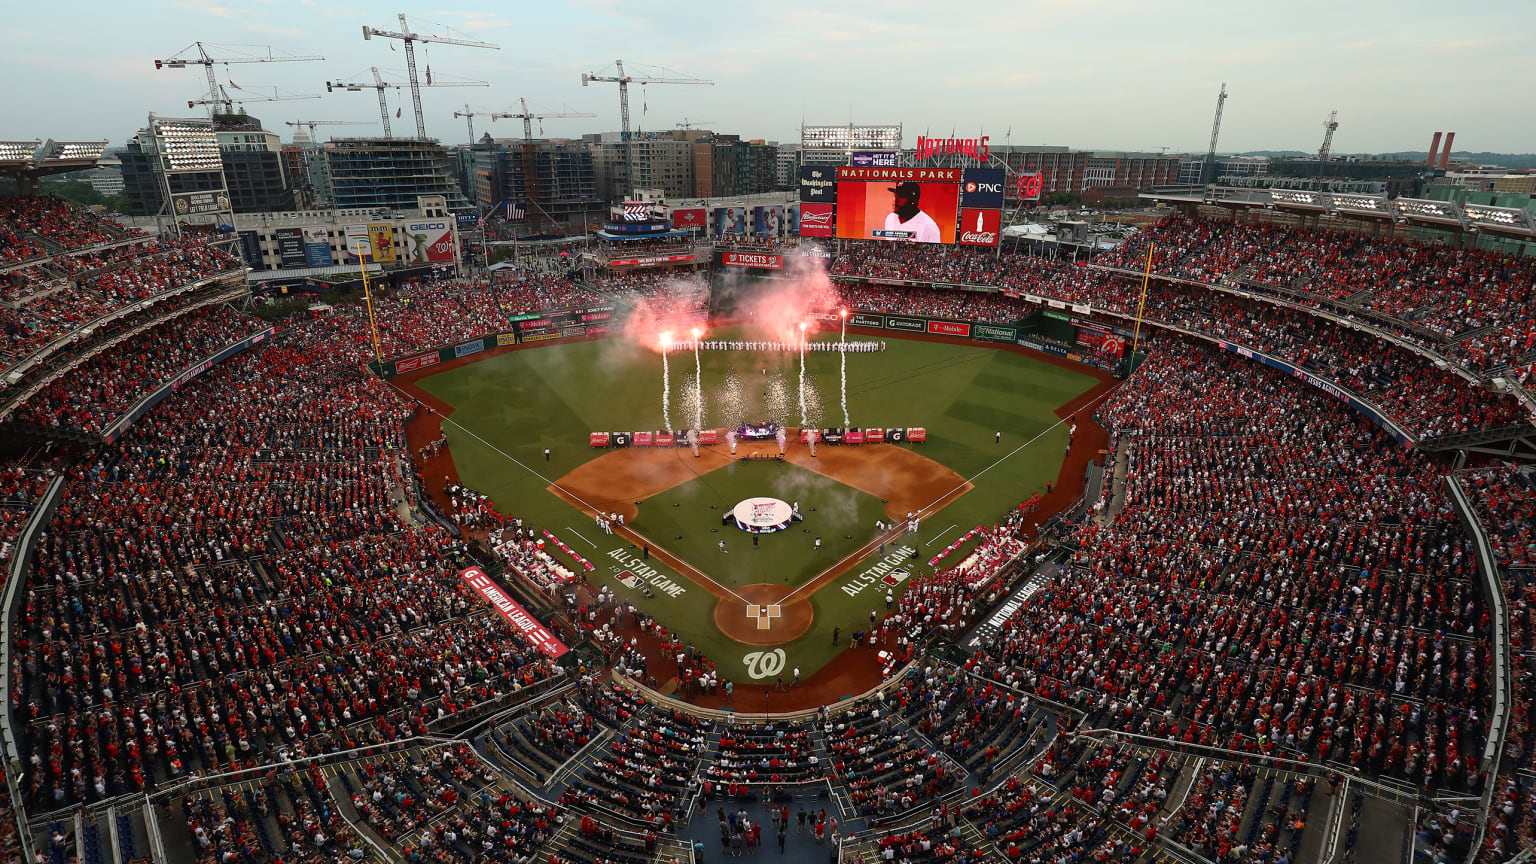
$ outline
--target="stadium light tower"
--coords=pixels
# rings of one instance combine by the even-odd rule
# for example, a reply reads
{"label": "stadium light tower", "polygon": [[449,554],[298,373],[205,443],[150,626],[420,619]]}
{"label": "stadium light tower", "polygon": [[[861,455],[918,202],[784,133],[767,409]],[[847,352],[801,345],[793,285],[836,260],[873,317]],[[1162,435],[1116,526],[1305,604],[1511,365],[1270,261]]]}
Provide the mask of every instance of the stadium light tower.
{"label": "stadium light tower", "polygon": [[[226,105],[226,112],[230,111],[227,98],[220,99],[221,91],[214,69],[215,64],[229,65],[233,64],[312,61],[324,60],[324,56],[300,56],[274,52],[270,46],[225,46],[197,41],[179,51],[169,59],[157,59],[153,61],[156,69],[169,68],[176,69],[191,66],[203,66],[207,75],[208,90],[207,99],[188,104]],[[265,55],[243,52],[238,49],[252,47],[265,49]],[[224,56],[213,56],[208,51],[209,46],[217,50]],[[210,107],[210,116],[216,110]]]}
{"label": "stadium light tower", "polygon": [[[404,13],[397,13],[401,31],[384,30],[362,25],[363,39],[368,40],[375,36],[403,41],[418,138],[427,138],[425,128],[414,48],[415,42],[445,44],[499,50],[499,46],[495,44],[451,37],[419,34],[411,30]],[[433,87],[429,67],[427,85]]]}
{"label": "stadium light tower", "polygon": [[[581,82],[584,87],[593,82],[605,83],[615,83],[619,85],[621,115],[621,139],[624,155],[624,178],[627,186],[632,182],[632,142],[628,102],[628,88],[630,84],[689,84],[714,85],[713,81],[700,79],[663,69],[678,77],[660,77],[638,78],[629,76],[624,72],[623,60],[615,60],[617,74],[611,76],[592,73],[581,73]],[[625,195],[629,194],[627,189]]]}

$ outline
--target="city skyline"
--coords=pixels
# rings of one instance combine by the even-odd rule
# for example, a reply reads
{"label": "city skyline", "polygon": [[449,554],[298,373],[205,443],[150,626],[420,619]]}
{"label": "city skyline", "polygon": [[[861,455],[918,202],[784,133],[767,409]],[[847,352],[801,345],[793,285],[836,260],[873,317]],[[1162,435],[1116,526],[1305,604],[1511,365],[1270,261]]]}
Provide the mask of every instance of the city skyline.
{"label": "city skyline", "polygon": [[[418,45],[420,74],[489,81],[491,87],[422,90],[427,133],[450,146],[465,141],[464,104],[477,112],[474,134],[519,137],[521,122],[487,118],[527,97],[539,112],[591,112],[593,118],[547,120],[544,137],[572,137],[619,129],[618,92],[612,83],[580,84],[581,72],[613,74],[613,58],[623,59],[630,74],[710,79],[714,86],[630,85],[631,128],[656,132],[683,124],[789,144],[798,142],[798,124],[901,123],[908,148],[920,136],[990,137],[992,145],[1062,145],[1085,149],[1205,153],[1219,85],[1229,87],[1218,150],[1317,150],[1329,111],[1339,110],[1336,153],[1425,150],[1435,130],[1457,131],[1458,150],[1530,153],[1536,146],[1536,118],[1506,104],[1536,72],[1519,36],[1536,24],[1536,9],[1516,3],[1483,4],[1475,13],[1440,4],[1292,5],[1268,15],[1216,4],[1069,3],[1046,0],[1005,8],[947,9],[897,0],[823,11],[795,2],[764,10],[731,7],[698,16],[696,6],[662,1],[637,17],[615,0],[576,0],[507,12],[480,1],[404,10],[415,31],[497,43],[500,51],[445,45]],[[244,106],[288,141],[296,119],[342,120],[375,124],[318,130],[317,135],[383,135],[375,93],[324,92],[327,80],[350,80],[377,65],[390,80],[404,81],[405,54],[392,39],[362,40],[362,25],[398,30],[394,6],[339,7],[308,0],[261,0],[243,5],[171,0],[134,8],[152,13],[126,17],[116,5],[88,1],[65,8],[29,5],[1,25],[11,49],[0,62],[22,86],[9,90],[0,138],[127,141],[152,112],[166,116],[204,116],[206,108],[185,106],[207,92],[202,68],[156,70],[153,64],[196,40],[248,50],[260,43],[293,55],[324,55],[325,61],[214,67],[233,95],[272,86],[321,99]],[[415,134],[408,87],[387,91],[394,136]]]}

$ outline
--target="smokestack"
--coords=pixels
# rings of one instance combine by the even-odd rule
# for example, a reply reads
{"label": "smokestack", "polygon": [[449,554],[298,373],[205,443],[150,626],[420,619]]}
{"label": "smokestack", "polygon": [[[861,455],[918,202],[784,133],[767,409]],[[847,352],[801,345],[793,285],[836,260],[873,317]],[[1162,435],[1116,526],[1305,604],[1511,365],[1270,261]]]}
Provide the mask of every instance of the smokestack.
{"label": "smokestack", "polygon": [[1435,165],[1439,146],[1441,139],[1443,133],[1438,131],[1434,133],[1432,141],[1425,164],[1432,167]]}
{"label": "smokestack", "polygon": [[1454,139],[1456,132],[1446,132],[1444,148],[1440,156],[1439,168],[1443,170],[1447,169]]}

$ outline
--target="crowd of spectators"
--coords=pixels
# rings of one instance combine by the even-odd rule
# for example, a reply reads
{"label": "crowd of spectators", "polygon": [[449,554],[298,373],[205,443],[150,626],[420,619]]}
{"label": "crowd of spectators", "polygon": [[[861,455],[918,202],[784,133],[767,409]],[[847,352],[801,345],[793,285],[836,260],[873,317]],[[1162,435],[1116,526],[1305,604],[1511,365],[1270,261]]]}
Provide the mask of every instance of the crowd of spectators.
{"label": "crowd of spectators", "polygon": [[401,423],[412,411],[383,384],[360,371],[361,346],[336,343],[333,319],[315,319],[215,368],[132,427],[123,440],[71,468],[62,505],[38,552],[17,619],[17,710],[23,719],[24,795],[40,811],[143,789],[151,782],[411,735],[468,707],[529,687],[560,671],[458,579],[455,546],[442,529],[403,523],[397,505],[404,441]]}
{"label": "crowd of spectators", "polygon": [[1473,560],[1439,483],[1440,474],[1419,455],[1401,450],[1333,400],[1245,361],[1180,341],[1162,339],[1136,377],[1105,404],[1100,415],[1113,429],[1132,430],[1125,507],[1111,526],[1086,525],[1077,535],[1082,551],[1064,576],[1031,597],[969,665],[984,676],[1089,710],[1094,725],[1256,752],[1285,752],[1435,787],[1474,791],[1483,784],[1474,756],[1486,732],[1489,651],[1484,603],[1473,579]]}
{"label": "crowd of spectators", "polygon": [[27,400],[16,413],[17,419],[37,425],[98,434],[141,398],[182,371],[231,344],[264,328],[265,324],[225,304],[213,304],[158,324],[96,355],[66,375],[55,379]]}
{"label": "crowd of spectators", "polygon": [[[841,280],[823,288],[815,301],[822,307],[1012,324],[1040,309],[1020,295],[1026,293],[1132,316],[1143,311],[1149,320],[1190,328],[1289,360],[1373,401],[1417,437],[1432,437],[1529,422],[1531,413],[1512,396],[1487,390],[1403,347],[1313,315],[1272,304],[1198,288],[1154,282],[1142,302],[1140,284],[1090,268],[1039,257],[1003,256],[962,248],[863,243],[848,246],[831,269],[834,275],[913,280],[927,271],[946,275],[958,282],[1001,289],[992,293],[940,288],[920,289]],[[1202,248],[1225,224],[1200,222],[1181,235],[1173,226],[1160,251]],[[1219,281],[1219,277],[1199,268],[1169,270],[1170,275]],[[1140,232],[1128,246],[1134,254],[1142,238],[1160,237],[1153,232]],[[1132,259],[1112,253],[1103,261],[1112,266]]]}
{"label": "crowd of spectators", "polygon": [[1266,222],[1245,223],[1173,216],[1099,260],[1106,265],[1141,270],[1147,242],[1158,244],[1154,272],[1208,283],[1230,279],[1356,307],[1427,330],[1447,341],[1471,331],[1486,331],[1447,346],[1451,355],[1477,369],[1501,366],[1536,351],[1536,265],[1506,253],[1336,231],[1307,229]]}
{"label": "crowd of spectators", "polygon": [[604,277],[595,286],[597,293],[610,296],[626,307],[642,307],[649,315],[666,315],[702,311],[708,307],[708,280],[703,274],[652,271],[639,273]]}
{"label": "crowd of spectators", "polygon": [[0,368],[7,368],[54,340],[108,314],[140,300],[178,290],[197,281],[229,272],[242,265],[229,254],[206,245],[202,239],[152,241],[116,247],[103,251],[64,256],[0,275]]}
{"label": "crowd of spectators", "polygon": [[0,264],[17,263],[48,255],[50,246],[65,252],[144,234],[137,229],[127,228],[99,214],[72,206],[63,200],[51,195],[32,196],[0,196]]}

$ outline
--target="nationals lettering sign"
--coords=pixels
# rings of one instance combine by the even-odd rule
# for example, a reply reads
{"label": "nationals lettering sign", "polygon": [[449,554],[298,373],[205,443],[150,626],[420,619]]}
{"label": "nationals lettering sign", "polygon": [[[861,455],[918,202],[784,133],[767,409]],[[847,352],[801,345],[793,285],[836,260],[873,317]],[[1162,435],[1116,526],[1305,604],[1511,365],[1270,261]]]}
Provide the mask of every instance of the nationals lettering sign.
{"label": "nationals lettering sign", "polygon": [[527,638],[534,646],[551,659],[558,659],[570,650],[523,607],[504,592],[484,571],[477,567],[467,567],[459,573],[460,578],[495,609],[504,619]]}
{"label": "nationals lettering sign", "polygon": [[916,145],[915,158],[920,160],[943,155],[955,155],[984,160],[990,157],[989,136],[982,136],[978,138],[931,138],[919,136]]}
{"label": "nationals lettering sign", "polygon": [[1001,210],[963,209],[960,215],[959,230],[956,237],[956,243],[961,245],[984,246],[995,246],[999,244]]}
{"label": "nationals lettering sign", "polygon": [[783,255],[773,254],[733,252],[725,252],[722,258],[722,266],[748,268],[779,270],[783,269]]}
{"label": "nationals lettering sign", "polygon": [[812,203],[808,202],[802,204],[800,208],[799,225],[799,234],[803,237],[835,237],[835,224],[834,220],[835,204],[831,203]]}

